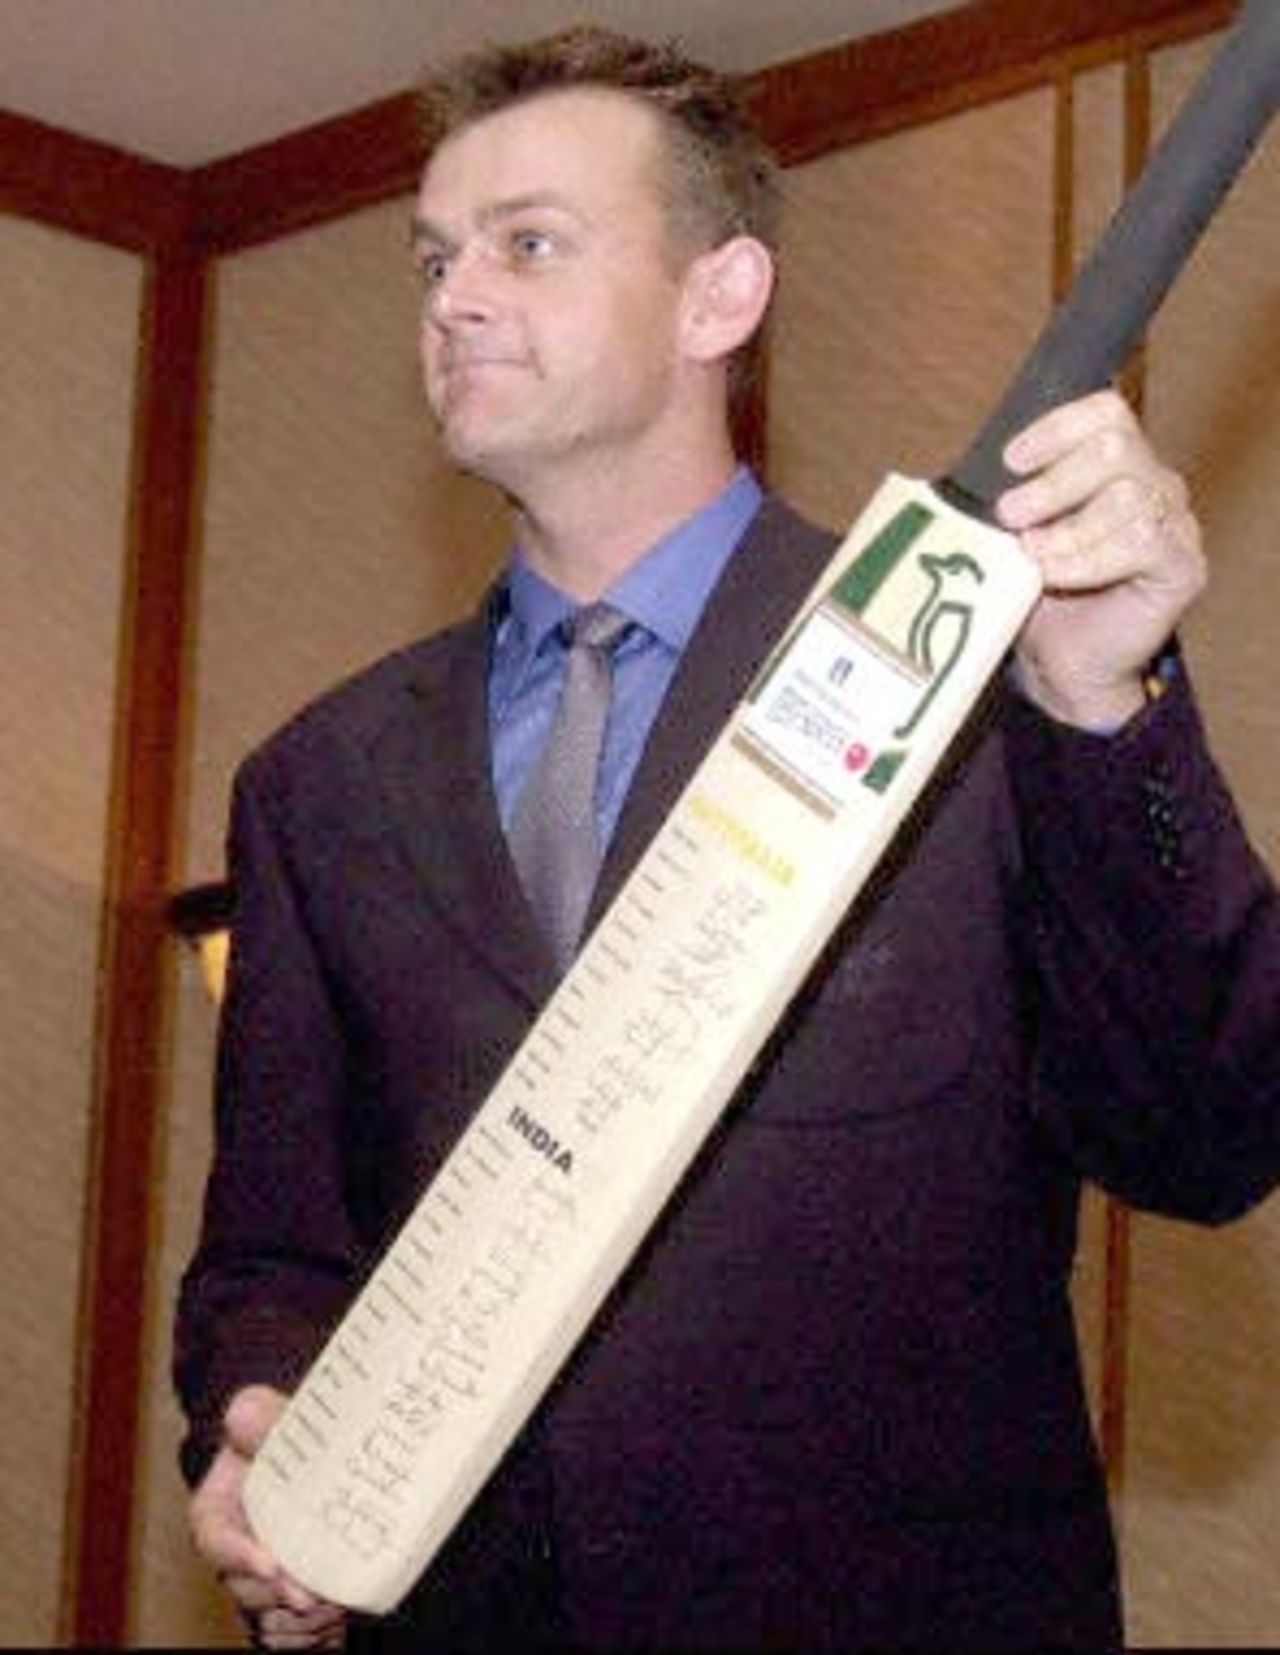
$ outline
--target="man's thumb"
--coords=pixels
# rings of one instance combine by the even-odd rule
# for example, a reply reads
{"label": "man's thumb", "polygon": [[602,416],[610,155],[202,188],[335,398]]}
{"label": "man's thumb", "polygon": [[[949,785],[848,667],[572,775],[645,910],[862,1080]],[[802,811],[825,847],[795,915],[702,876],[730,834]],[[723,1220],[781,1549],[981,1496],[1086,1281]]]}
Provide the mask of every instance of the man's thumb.
{"label": "man's thumb", "polygon": [[246,1458],[254,1457],[271,1428],[286,1406],[288,1398],[281,1392],[267,1385],[253,1385],[238,1391],[233,1397],[224,1415],[224,1440],[229,1447]]}

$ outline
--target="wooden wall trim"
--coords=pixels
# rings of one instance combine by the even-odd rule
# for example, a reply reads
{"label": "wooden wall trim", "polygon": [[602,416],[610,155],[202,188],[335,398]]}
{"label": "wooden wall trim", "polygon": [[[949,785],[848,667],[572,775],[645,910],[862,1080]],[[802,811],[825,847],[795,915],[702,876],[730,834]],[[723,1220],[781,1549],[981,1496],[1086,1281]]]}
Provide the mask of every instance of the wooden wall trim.
{"label": "wooden wall trim", "polygon": [[207,264],[179,250],[152,260],[144,300],[132,500],[131,543],[123,609],[102,946],[101,984],[88,1205],[84,1230],[76,1421],[69,1490],[67,1611],[72,1642],[83,1647],[122,1647],[129,1605],[147,1299],[158,1132],[167,1068],[170,939],[167,904],[172,885],[183,713],[186,619],[195,543],[194,510],[202,406]]}
{"label": "wooden wall trim", "polygon": [[976,4],[768,69],[748,83],[752,107],[784,164],[792,164],[1054,81],[1062,72],[1121,57],[1136,49],[1210,30],[1228,20],[1235,10],[1232,0],[1048,0],[1033,6],[1022,0],[982,0]]}
{"label": "wooden wall trim", "polygon": [[192,244],[207,253],[226,252],[348,214],[354,210],[413,190],[426,150],[413,94],[405,92],[196,170],[191,176],[195,211],[191,228]]}
{"label": "wooden wall trim", "polygon": [[186,172],[0,109],[0,208],[110,245],[142,253],[178,243],[186,235],[191,183]]}
{"label": "wooden wall trim", "polygon": [[[826,152],[1046,83],[1069,67],[1118,58],[1135,49],[1208,31],[1226,22],[1234,12],[1233,0],[1041,0],[980,0],[961,9],[764,70],[744,82],[748,101],[784,164],[795,164]],[[411,191],[426,153],[412,93],[407,91],[193,172],[193,245],[208,253],[224,253],[343,216],[355,209]]]}
{"label": "wooden wall trim", "polygon": [[[426,152],[412,93],[404,92],[189,172],[153,162],[0,109],[0,208],[109,243],[144,253],[181,244],[206,255],[229,252],[333,219],[411,190]],[[1049,82],[1061,72],[1215,29],[1235,14],[1232,0],[1017,0],[979,0],[963,8],[761,71],[744,82],[749,101],[785,165]]]}

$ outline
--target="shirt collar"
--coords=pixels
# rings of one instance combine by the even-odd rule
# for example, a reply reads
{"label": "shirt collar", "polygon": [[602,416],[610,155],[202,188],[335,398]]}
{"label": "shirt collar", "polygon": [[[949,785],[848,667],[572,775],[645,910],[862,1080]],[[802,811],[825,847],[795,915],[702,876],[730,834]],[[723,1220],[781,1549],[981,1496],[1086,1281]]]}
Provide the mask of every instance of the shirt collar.
{"label": "shirt collar", "polygon": [[[717,496],[662,538],[617,580],[602,597],[678,654],[687,644],[715,584],[762,502],[762,490],[750,468],[740,466],[727,486]],[[517,549],[511,561],[506,585],[509,610],[527,658],[533,658],[549,635],[576,606],[569,597],[530,568]]]}

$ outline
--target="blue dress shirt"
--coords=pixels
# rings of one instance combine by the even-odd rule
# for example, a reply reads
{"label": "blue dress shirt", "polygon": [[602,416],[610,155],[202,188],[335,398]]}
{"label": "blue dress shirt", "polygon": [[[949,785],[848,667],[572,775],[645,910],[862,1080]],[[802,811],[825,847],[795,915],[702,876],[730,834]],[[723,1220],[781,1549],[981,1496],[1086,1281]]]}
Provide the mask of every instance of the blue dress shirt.
{"label": "blue dress shirt", "polygon": [[[676,668],[712,590],[762,502],[761,490],[750,470],[740,468],[722,493],[656,544],[601,596],[637,624],[614,652],[611,710],[605,735],[597,797],[597,821],[602,846],[608,846],[653,723]],[[549,735],[564,680],[566,652],[558,627],[576,606],[573,600],[532,570],[516,550],[508,575],[507,605],[494,635],[488,685],[490,747],[493,781],[504,829],[508,826],[521,791]]]}

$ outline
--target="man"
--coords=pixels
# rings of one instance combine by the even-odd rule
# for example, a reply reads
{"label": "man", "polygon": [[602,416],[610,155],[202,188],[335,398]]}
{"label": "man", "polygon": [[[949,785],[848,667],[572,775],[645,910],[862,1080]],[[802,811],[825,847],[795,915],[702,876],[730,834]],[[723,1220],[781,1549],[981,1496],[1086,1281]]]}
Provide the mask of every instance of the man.
{"label": "man", "polygon": [[[1275,901],[1207,757],[1181,668],[1153,669],[1205,574],[1183,482],[1158,460],[1123,402],[1106,392],[1053,412],[1013,442],[1000,517],[1042,564],[1049,590],[1022,634],[999,725],[967,755],[884,891],[841,932],[570,1369],[406,1605],[384,1624],[349,1627],[370,1646],[662,1648],[1109,1647],[1120,1640],[1111,1538],[1081,1391],[1067,1291],[1081,1176],[1153,1208],[1218,1221],[1270,1189],[1280,1160],[1264,971],[1277,946]],[[773,181],[724,87],[674,57],[588,30],[468,64],[448,86],[451,118],[424,174],[413,231],[425,292],[421,352],[429,402],[451,455],[511,498],[518,552],[480,617],[384,662],[321,701],[251,758],[238,779],[231,837],[238,923],[220,1048],[218,1144],[200,1247],[184,1282],[177,1343],[196,1539],[268,1644],[338,1641],[344,1617],[287,1578],[245,1525],[238,1492],[268,1423],[555,986],[556,968],[508,851],[568,670],[560,621],[604,597],[633,624],[619,643],[595,815],[608,847],[592,911],[613,894],[833,547],[737,466],[726,414],[773,290]]]}

